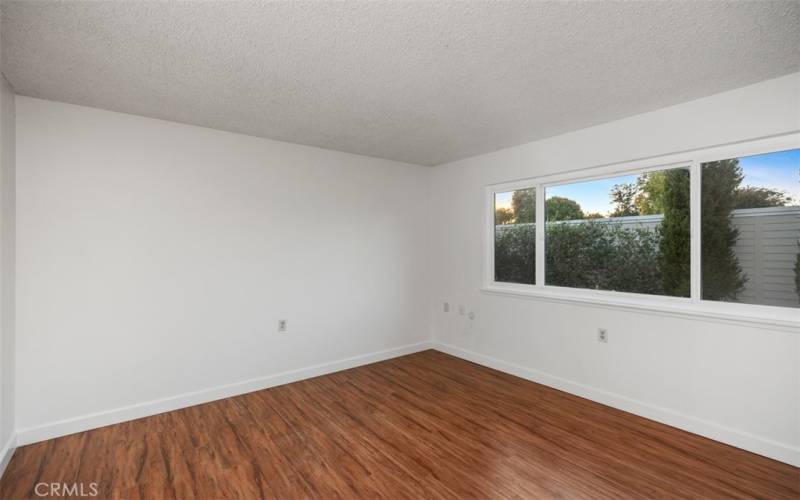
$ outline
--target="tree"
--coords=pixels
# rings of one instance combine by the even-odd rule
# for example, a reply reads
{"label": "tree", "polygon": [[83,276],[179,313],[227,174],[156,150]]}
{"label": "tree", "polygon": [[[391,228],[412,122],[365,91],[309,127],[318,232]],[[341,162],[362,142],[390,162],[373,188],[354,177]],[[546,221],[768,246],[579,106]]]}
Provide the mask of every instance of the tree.
{"label": "tree", "polygon": [[[546,201],[546,221],[553,221],[583,219],[583,213],[579,204],[573,200],[567,198],[555,196]],[[534,188],[514,191],[512,198],[512,206],[514,221],[516,223],[535,223],[536,194]]]}
{"label": "tree", "polygon": [[733,249],[739,233],[732,223],[731,212],[735,205],[737,190],[743,178],[742,170],[737,159],[729,159],[704,164],[702,171],[702,184],[701,195],[702,199],[701,228],[702,237],[701,241],[702,255],[701,265],[702,287],[702,297],[707,300],[735,300],[742,289],[746,281]]}
{"label": "tree", "polygon": [[515,222],[516,223],[535,223],[536,192],[534,188],[515,190],[512,196],[512,206]]}
{"label": "tree", "polygon": [[615,207],[611,214],[612,217],[619,217],[640,215],[635,203],[639,189],[636,183],[624,183],[620,184],[616,184],[612,187],[610,195]]}
{"label": "tree", "polygon": [[651,215],[664,213],[666,192],[667,176],[668,171],[658,171],[640,175],[636,183],[638,191],[635,197],[634,202],[639,215]]}
{"label": "tree", "polygon": [[546,200],[546,205],[545,209],[546,215],[546,219],[548,222],[568,220],[576,220],[583,219],[583,212],[579,204],[573,200],[563,197],[555,196]]}
{"label": "tree", "polygon": [[603,214],[598,212],[591,212],[589,213],[585,213],[584,215],[584,219],[599,219],[607,217]]}
{"label": "tree", "polygon": [[514,213],[512,209],[503,207],[498,207],[495,211],[495,224],[498,225],[506,224],[510,224],[514,222]]}
{"label": "tree", "polygon": [[658,198],[650,199],[657,202],[650,206],[661,205],[660,210],[664,217],[659,227],[660,237],[659,244],[661,269],[664,291],[666,295],[688,297],[690,293],[690,172],[685,169],[674,169],[667,171],[659,172],[658,187]]}
{"label": "tree", "polygon": [[761,208],[786,206],[790,204],[793,199],[783,192],[767,188],[751,186],[745,186],[737,189],[735,193],[734,209],[738,209]]}

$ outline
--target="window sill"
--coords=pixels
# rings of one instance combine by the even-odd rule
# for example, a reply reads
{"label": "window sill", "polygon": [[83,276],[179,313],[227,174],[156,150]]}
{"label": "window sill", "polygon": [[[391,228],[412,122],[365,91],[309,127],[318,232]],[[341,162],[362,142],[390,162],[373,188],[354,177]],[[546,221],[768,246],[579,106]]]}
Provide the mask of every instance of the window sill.
{"label": "window sill", "polygon": [[702,302],[698,304],[688,299],[668,297],[652,297],[616,292],[585,290],[576,290],[558,287],[547,288],[524,285],[492,284],[481,288],[482,292],[489,295],[510,296],[528,299],[562,303],[582,304],[594,307],[652,313],[669,316],[704,320],[722,323],[750,326],[800,334],[800,309],[743,304]]}

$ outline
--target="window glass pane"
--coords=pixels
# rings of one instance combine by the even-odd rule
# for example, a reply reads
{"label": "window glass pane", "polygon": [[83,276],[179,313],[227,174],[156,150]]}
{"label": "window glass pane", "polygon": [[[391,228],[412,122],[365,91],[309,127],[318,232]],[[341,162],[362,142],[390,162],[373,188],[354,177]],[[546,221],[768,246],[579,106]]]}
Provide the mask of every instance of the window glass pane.
{"label": "window glass pane", "polygon": [[535,284],[535,226],[536,192],[535,188],[529,188],[514,191],[495,194],[495,281],[526,284]]}
{"label": "window glass pane", "polygon": [[701,205],[702,251],[701,278],[703,299],[800,308],[800,257],[798,246],[800,231],[800,149],[710,162],[702,164],[702,200]]}
{"label": "window glass pane", "polygon": [[690,295],[690,173],[687,167],[554,186],[546,188],[546,207],[545,284],[566,287],[685,297]]}

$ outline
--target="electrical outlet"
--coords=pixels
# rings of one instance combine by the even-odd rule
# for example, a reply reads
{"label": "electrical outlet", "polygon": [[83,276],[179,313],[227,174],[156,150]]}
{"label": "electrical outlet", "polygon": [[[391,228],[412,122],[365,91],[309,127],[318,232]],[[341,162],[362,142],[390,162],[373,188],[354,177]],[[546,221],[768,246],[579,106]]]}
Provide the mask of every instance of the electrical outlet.
{"label": "electrical outlet", "polygon": [[449,312],[450,308],[449,304],[448,302],[444,302],[443,305],[443,310],[445,313]]}
{"label": "electrical outlet", "polygon": [[597,334],[597,338],[599,342],[606,343],[608,342],[608,333],[607,329],[603,328],[599,328]]}
{"label": "electrical outlet", "polygon": [[288,327],[288,321],[284,319],[278,321],[278,332],[286,332]]}
{"label": "electrical outlet", "polygon": [[464,305],[460,305],[459,308],[459,315],[465,315],[466,310]]}

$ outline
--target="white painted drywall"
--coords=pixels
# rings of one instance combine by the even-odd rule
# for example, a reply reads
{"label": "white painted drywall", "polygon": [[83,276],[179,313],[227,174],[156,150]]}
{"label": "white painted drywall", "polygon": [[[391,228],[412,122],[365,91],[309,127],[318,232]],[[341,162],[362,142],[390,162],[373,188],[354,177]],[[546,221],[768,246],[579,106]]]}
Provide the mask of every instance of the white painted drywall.
{"label": "white painted drywall", "polygon": [[[800,130],[800,73],[735,91],[549,139],[430,169],[17,96],[17,428],[32,439],[103,422],[102,413],[122,409],[116,416],[133,415],[257,385],[263,380],[289,380],[300,374],[317,373],[336,360],[424,342],[432,333],[442,349],[796,464],[800,438],[800,334],[525,299],[484,295],[480,292],[484,185],[492,183]],[[610,343],[601,345],[594,340],[598,325],[610,329]],[[474,322],[457,314],[459,303],[477,313]],[[289,335],[275,333],[279,318],[289,319]],[[451,302],[451,313],[440,312],[443,299]]]}
{"label": "white painted drywall", "polygon": [[[800,129],[800,73],[576,132],[433,168],[431,191],[431,212],[439,222],[431,233],[433,285],[432,301],[434,337],[452,352],[707,435],[784,460],[800,463],[800,312],[797,333],[772,331],[700,321],[481,293],[485,185],[795,131]],[[477,314],[474,322],[454,312],[460,303]],[[598,326],[609,329],[610,343],[602,344],[596,340]],[[442,301],[453,303],[450,314],[442,312]]]}
{"label": "white painted drywall", "polygon": [[15,99],[12,88],[0,73],[0,476],[9,457],[14,445],[14,432],[15,428],[14,413],[14,348],[14,276],[15,272],[14,265],[15,242],[14,237],[15,207],[14,197],[15,191]]}
{"label": "white painted drywall", "polygon": [[[190,393],[215,388],[428,340],[429,332],[427,219],[429,168],[279,142],[123,114],[17,96],[17,426],[22,436],[51,436],[71,427],[56,423]],[[288,333],[277,333],[278,319],[288,319]]]}

